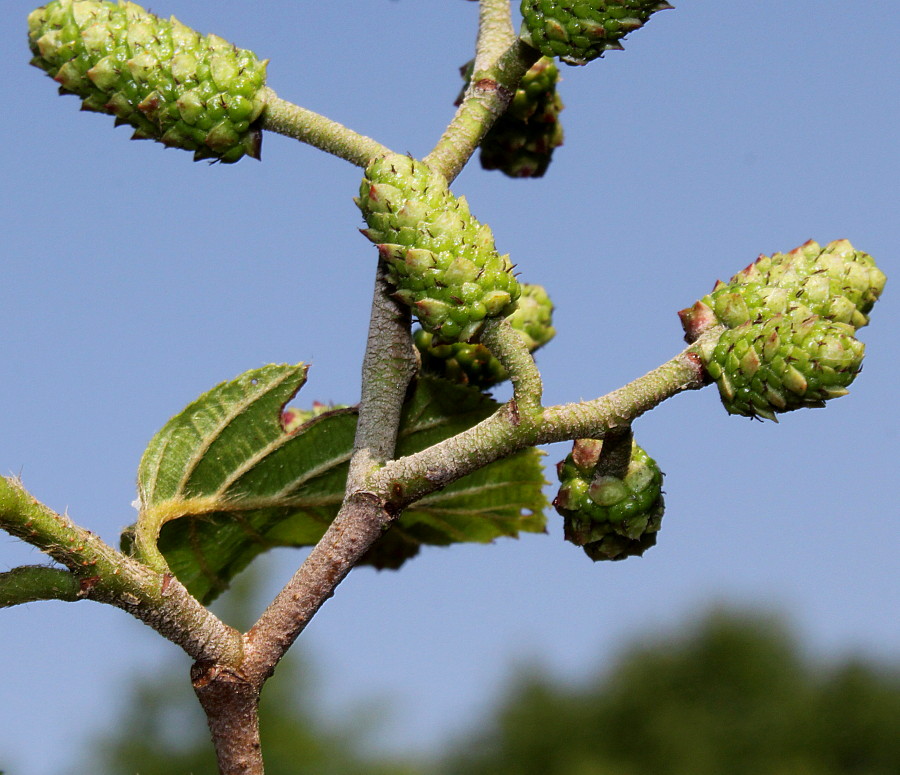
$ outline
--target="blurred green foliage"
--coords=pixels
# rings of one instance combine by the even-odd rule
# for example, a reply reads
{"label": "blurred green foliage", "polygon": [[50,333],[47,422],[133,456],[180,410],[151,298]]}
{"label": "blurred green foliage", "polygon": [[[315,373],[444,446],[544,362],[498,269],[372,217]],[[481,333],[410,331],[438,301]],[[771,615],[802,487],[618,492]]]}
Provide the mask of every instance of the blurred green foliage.
{"label": "blurred green foliage", "polygon": [[[426,762],[391,761],[365,753],[368,730],[353,720],[330,726],[315,716],[307,671],[281,670],[265,691],[262,708],[263,742],[269,775],[360,775],[830,775],[898,775],[900,766],[900,668],[855,658],[825,666],[808,657],[781,620],[757,614],[718,611],[674,634],[631,642],[606,668],[577,686],[568,685],[540,670],[521,670],[487,720]],[[173,696],[182,675],[165,682],[140,683],[121,726],[93,747],[93,760],[78,771],[114,775],[214,775],[216,771],[201,712],[190,697]]]}
{"label": "blurred green foliage", "polygon": [[625,649],[609,670],[576,688],[564,687],[540,674],[520,677],[497,711],[490,730],[465,746],[467,753],[454,758],[441,771],[454,774],[577,775],[888,775],[900,772],[900,671],[856,659],[828,667],[814,664],[791,637],[787,627],[775,618],[717,611],[678,637],[659,638],[648,644],[635,643]]}
{"label": "blurred green foliage", "polygon": [[[161,681],[141,681],[132,693],[129,706],[120,726],[92,744],[90,754],[70,773],[104,775],[217,775],[218,771],[204,716],[187,680],[186,672]],[[363,720],[351,721],[337,728],[316,718],[310,700],[309,682],[295,660],[277,671],[279,680],[272,680],[264,692],[261,707],[262,744],[266,759],[266,773],[273,775],[346,775],[350,773],[378,775],[419,775],[420,770],[388,761],[374,762],[361,751],[367,737]]]}
{"label": "blurred green foliage", "polygon": [[[138,678],[128,692],[119,725],[89,741],[84,755],[66,775],[219,775],[205,717],[188,680],[190,660],[182,660],[164,675]],[[314,675],[295,647],[279,665],[275,677],[266,684],[260,703],[261,737],[268,775],[420,775],[424,771],[386,759],[376,762],[365,752],[372,724],[365,710],[345,716],[339,724],[328,724],[315,711]],[[223,597],[212,606],[219,617],[242,630],[250,627],[265,600],[261,588],[262,577],[258,570],[242,574]]]}

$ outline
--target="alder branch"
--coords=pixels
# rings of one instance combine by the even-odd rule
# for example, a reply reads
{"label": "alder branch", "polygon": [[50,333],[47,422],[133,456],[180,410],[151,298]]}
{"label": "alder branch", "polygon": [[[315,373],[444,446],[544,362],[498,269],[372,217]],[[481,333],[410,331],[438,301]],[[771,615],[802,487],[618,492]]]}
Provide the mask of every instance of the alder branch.
{"label": "alder branch", "polygon": [[390,153],[389,149],[376,141],[324,116],[280,98],[271,88],[266,88],[267,96],[266,108],[261,118],[262,128],[303,142],[361,167],[365,168],[371,159],[377,156]]}
{"label": "alder branch", "polygon": [[510,21],[509,0],[483,0],[480,10],[475,62],[472,77],[456,113],[434,148],[423,161],[452,182],[460,172],[495,122],[507,109],[523,76],[541,55],[536,50],[518,41]]}
{"label": "alder branch", "polygon": [[347,481],[347,493],[353,492],[369,473],[393,456],[403,403],[409,383],[417,369],[417,358],[410,334],[411,319],[408,307],[397,302],[391,297],[384,263],[379,261],[376,275],[367,344],[362,367],[362,388],[354,450]]}
{"label": "alder branch", "polygon": [[611,429],[624,429],[636,418],[671,397],[685,391],[704,387],[709,382],[697,352],[708,342],[717,339],[724,329],[717,325],[674,358],[621,388],[595,400],[544,408],[539,422],[523,424],[512,401],[472,428],[418,453],[392,461],[377,472],[369,481],[370,492],[378,493],[392,509],[400,510],[417,500],[494,461],[527,447],[580,438],[602,438]]}
{"label": "alder branch", "polygon": [[521,421],[536,422],[540,416],[543,387],[540,373],[537,368],[532,354],[520,332],[513,328],[507,318],[496,318],[488,321],[482,334],[481,341],[501,363],[507,372],[513,385],[515,406]]}
{"label": "alder branch", "polygon": [[81,599],[79,579],[67,570],[45,566],[20,566],[0,574],[0,607],[5,607],[42,600],[60,600],[71,602]]}
{"label": "alder branch", "polygon": [[627,427],[634,418],[682,391],[703,387],[708,383],[696,353],[709,337],[721,334],[713,330],[670,361],[620,389],[596,401],[546,408],[537,424],[521,423],[513,401],[503,406],[495,414],[463,433],[415,454],[389,462],[368,477],[365,489],[349,494],[339,514],[302,565],[247,634],[241,674],[254,685],[261,686],[306,625],[366,552],[401,514],[404,507],[475,470],[528,446],[588,436],[599,439],[610,429]]}
{"label": "alder branch", "polygon": [[245,639],[245,658],[241,672],[253,683],[260,686],[270,676],[276,665],[322,605],[331,596],[338,585],[399,514],[387,509],[382,500],[369,493],[357,492],[347,498],[336,518],[293,577],[248,632]]}
{"label": "alder branch", "polygon": [[225,664],[240,664],[243,646],[239,633],[225,624],[193,598],[172,574],[157,572],[115,550],[94,534],[78,526],[66,515],[58,514],[30,495],[18,480],[0,476],[0,528],[36,547],[67,568],[79,585],[78,599],[88,599],[109,604],[124,610],[155,629],[166,638],[180,646],[194,659],[210,659]]}
{"label": "alder branch", "polygon": [[206,715],[221,775],[263,775],[264,769],[259,730],[259,687],[249,682],[239,670],[213,663],[196,662],[191,671],[191,681],[196,695]]}

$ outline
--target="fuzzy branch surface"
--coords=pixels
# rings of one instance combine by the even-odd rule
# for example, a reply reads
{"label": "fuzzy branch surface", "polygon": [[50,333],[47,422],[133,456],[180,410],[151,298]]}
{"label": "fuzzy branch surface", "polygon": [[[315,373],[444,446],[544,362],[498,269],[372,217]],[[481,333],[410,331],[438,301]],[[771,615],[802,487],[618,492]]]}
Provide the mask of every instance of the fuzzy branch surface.
{"label": "fuzzy branch surface", "polygon": [[519,42],[511,24],[509,0],[481,0],[474,70],[470,83],[456,113],[435,147],[424,159],[425,163],[442,174],[452,183],[498,118],[505,112],[513,98],[521,78],[537,60],[540,55],[536,50]]}
{"label": "fuzzy branch surface", "polygon": [[267,106],[262,118],[262,128],[303,142],[347,161],[364,169],[373,158],[391,151],[378,142],[326,117],[282,99],[272,89],[267,89]]}
{"label": "fuzzy branch surface", "polygon": [[[0,477],[0,528],[38,548],[64,567],[78,586],[77,599],[89,599],[119,607],[152,627],[165,637],[180,646],[194,659],[211,659],[228,664],[239,664],[242,654],[242,645],[239,633],[225,624],[194,599],[174,576],[157,572],[115,550],[94,534],[78,526],[66,515],[58,514],[32,497],[16,479]],[[63,590],[71,590],[72,582],[66,581]],[[62,576],[56,575],[56,583],[62,583]],[[45,582],[51,577],[44,575]]]}
{"label": "fuzzy branch surface", "polygon": [[[700,339],[676,357],[620,389],[595,401],[545,408],[536,422],[522,423],[515,398],[473,428],[411,456],[395,459],[374,470],[346,499],[339,514],[300,568],[247,634],[242,674],[252,683],[261,686],[280,659],[316,613],[372,545],[400,515],[404,507],[479,468],[528,446],[583,437],[601,438],[612,429],[623,431],[636,417],[682,391],[700,388],[708,383],[696,350],[704,344]],[[717,336],[719,332],[713,331],[703,336]]]}
{"label": "fuzzy branch surface", "polygon": [[367,343],[362,369],[362,388],[354,450],[347,482],[347,493],[353,492],[364,481],[366,476],[393,456],[402,407],[409,383],[417,369],[417,359],[410,333],[411,318],[408,308],[392,298],[383,262],[378,262]]}

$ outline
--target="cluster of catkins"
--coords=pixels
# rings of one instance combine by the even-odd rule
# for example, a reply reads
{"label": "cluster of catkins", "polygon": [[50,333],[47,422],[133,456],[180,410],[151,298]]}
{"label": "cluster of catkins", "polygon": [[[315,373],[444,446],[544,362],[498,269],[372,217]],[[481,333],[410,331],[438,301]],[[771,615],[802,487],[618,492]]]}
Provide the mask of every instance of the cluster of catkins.
{"label": "cluster of catkins", "polygon": [[[175,20],[161,20],[134,3],[91,0],[54,0],[29,15],[29,42],[35,64],[56,79],[62,92],[81,96],[84,109],[110,113],[135,128],[135,136],[194,151],[195,157],[233,162],[245,155],[259,157],[261,119],[266,106],[265,61],[213,35],[202,36]],[[823,247],[811,241],[785,254],[765,255],[680,313],[688,342],[702,341],[699,356],[729,413],[776,420],[776,415],[843,395],[861,367],[864,348],[855,336],[884,287],[885,277],[869,256],[841,239]],[[363,234],[376,244],[395,298],[407,306],[422,326],[414,335],[423,370],[485,390],[509,377],[501,362],[479,340],[487,320],[504,317],[532,352],[553,338],[552,305],[543,287],[518,283],[509,256],[498,253],[490,227],[473,218],[465,198],[453,196],[446,178],[423,161],[388,152],[369,161],[356,201],[368,225]],[[482,166],[516,177],[542,176],[563,136],[558,120],[562,104],[555,91],[560,74],[552,58],[579,66],[621,46],[620,38],[643,25],[654,12],[672,7],[658,0],[522,0],[522,40],[543,55],[523,78],[509,108],[486,135],[481,147]],[[556,470],[561,484],[553,505],[564,516],[566,538],[596,560],[614,560],[641,554],[655,543],[663,514],[662,473],[653,459],[633,441],[630,429],[612,429],[605,439],[579,439]],[[290,433],[330,408],[319,406],[310,411],[287,408],[281,420]]]}

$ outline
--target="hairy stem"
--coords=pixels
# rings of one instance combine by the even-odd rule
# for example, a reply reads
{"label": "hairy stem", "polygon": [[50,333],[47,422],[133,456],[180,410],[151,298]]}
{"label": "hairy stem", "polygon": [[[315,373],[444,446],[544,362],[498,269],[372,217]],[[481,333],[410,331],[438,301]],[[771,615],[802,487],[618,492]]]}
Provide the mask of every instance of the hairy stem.
{"label": "hairy stem", "polygon": [[372,158],[391,151],[376,141],[319,114],[279,98],[272,89],[268,89],[267,104],[262,120],[262,129],[291,137],[364,168]]}
{"label": "hairy stem", "polygon": [[347,483],[347,493],[357,489],[367,475],[393,455],[402,407],[408,385],[416,371],[416,357],[410,334],[410,315],[407,307],[395,301],[390,295],[390,288],[386,280],[384,264],[380,261],[376,277],[366,350],[363,362],[362,391],[354,451]]}
{"label": "hairy stem", "polygon": [[592,401],[545,408],[538,423],[520,424],[518,411],[508,403],[493,415],[464,432],[415,454],[392,461],[377,472],[369,481],[370,492],[380,494],[393,509],[399,510],[413,502],[490,463],[526,447],[583,437],[602,438],[611,429],[625,429],[637,417],[680,392],[700,388],[709,383],[697,353],[708,338],[718,338],[723,329],[717,326],[673,359],[616,391]]}
{"label": "hairy stem", "polygon": [[80,600],[80,586],[78,578],[69,571],[45,566],[21,566],[0,574],[0,607],[5,607],[42,600],[61,600],[71,602]]}
{"label": "hairy stem", "polygon": [[292,644],[339,584],[389,525],[394,517],[377,499],[365,494],[354,493],[346,499],[338,515],[293,577],[244,637],[244,658],[238,670],[212,663],[198,662],[191,673],[195,691],[204,708],[217,752],[221,775],[259,775],[263,772],[258,733],[258,698],[263,685]]}
{"label": "hairy stem", "polygon": [[480,0],[479,13],[479,25],[476,46],[476,66],[488,66],[485,61],[479,62],[479,60],[489,60],[493,52],[504,49],[514,42],[517,36],[513,27],[509,0]]}
{"label": "hairy stem", "polygon": [[408,385],[415,373],[417,361],[410,334],[410,317],[408,309],[391,298],[384,263],[378,263],[366,351],[363,362],[362,391],[357,429],[348,478],[346,499],[337,517],[292,579],[247,634],[247,653],[241,672],[259,688],[318,609],[393,519],[378,501],[359,493],[368,478],[393,455],[402,408]]}
{"label": "hairy stem", "polygon": [[717,340],[725,329],[721,326],[716,326],[708,331],[695,342],[676,357],[629,384],[602,397],[589,401],[547,408],[544,413],[544,424],[537,443],[545,443],[573,438],[601,438],[603,433],[610,428],[624,429],[636,418],[676,394],[688,390],[701,388],[709,383],[698,354],[706,343]]}
{"label": "hairy stem", "polygon": [[160,573],[169,572],[168,564],[157,545],[160,527],[159,523],[149,520],[139,520],[134,526],[134,540],[132,552],[135,559]]}
{"label": "hairy stem", "polygon": [[212,739],[216,752],[220,775],[263,775],[264,770],[259,731],[259,686],[250,683],[240,671],[216,664],[199,661],[191,669],[191,679],[194,690],[205,712]]}
{"label": "hairy stem", "polygon": [[513,384],[515,406],[522,421],[536,422],[541,412],[542,380],[531,353],[522,335],[514,329],[506,318],[496,318],[488,321],[482,334],[481,341],[501,363],[508,373]]}
{"label": "hairy stem", "polygon": [[115,550],[92,533],[74,524],[67,516],[58,514],[31,496],[17,480],[0,477],[0,527],[43,551],[67,569],[78,583],[78,599],[91,599],[121,608],[155,629],[165,637],[180,646],[194,659],[213,659],[224,664],[239,664],[242,654],[242,643],[239,633],[222,622],[191,596],[180,582],[170,574],[157,572]]}
{"label": "hairy stem", "polygon": [[473,74],[469,85],[455,115],[435,147],[424,159],[429,166],[440,172],[451,182],[457,176],[496,120],[505,112],[515,94],[516,89],[522,77],[541,55],[537,51],[517,40],[510,22],[509,0],[481,0],[479,30]]}
{"label": "hairy stem", "polygon": [[398,515],[386,509],[381,500],[367,493],[354,493],[347,498],[336,518],[293,577],[273,601],[246,636],[246,657],[241,670],[251,681],[260,685],[266,680],[287,650],[339,584]]}

